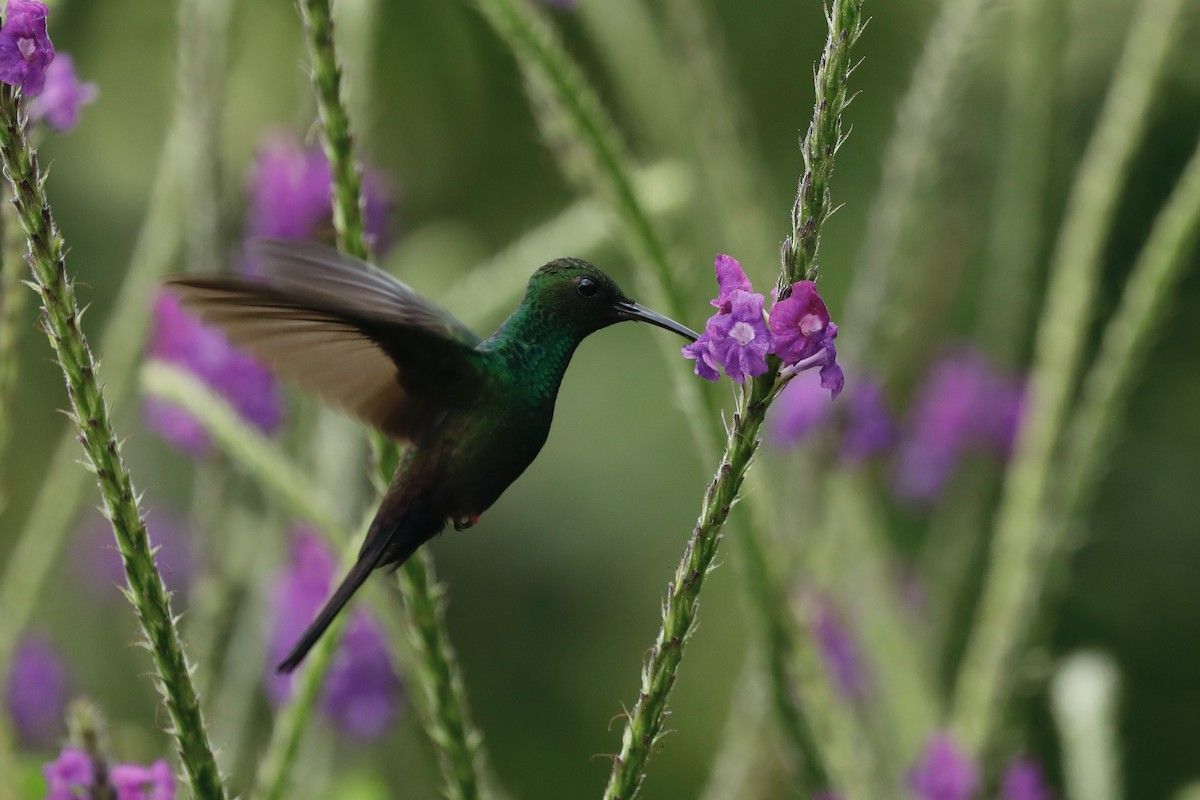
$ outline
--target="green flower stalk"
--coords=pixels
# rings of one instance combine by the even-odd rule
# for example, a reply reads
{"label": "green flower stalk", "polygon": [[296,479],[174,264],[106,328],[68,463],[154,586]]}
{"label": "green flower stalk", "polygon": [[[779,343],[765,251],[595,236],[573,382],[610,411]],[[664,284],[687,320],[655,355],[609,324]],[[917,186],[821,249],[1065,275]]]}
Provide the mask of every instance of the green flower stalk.
{"label": "green flower stalk", "polygon": [[[693,631],[700,592],[721,540],[721,531],[736,500],[751,461],[759,446],[758,434],[768,403],[774,377],[756,379],[743,394],[730,426],[725,450],[716,474],[705,492],[701,513],[667,593],[663,608],[663,623],[655,642],[646,655],[638,700],[628,714],[620,752],[614,759],[613,769],[604,797],[608,800],[630,800],[637,795],[645,776],[646,762],[659,744],[667,714],[666,704],[682,657],[684,644]],[[828,781],[820,762],[808,761],[808,788],[828,788]]]}
{"label": "green flower stalk", "polygon": [[[24,266],[23,262],[24,236],[10,207],[0,210],[0,455],[3,455],[12,427],[13,400],[18,368],[18,350],[24,327],[23,310],[27,301],[28,291],[23,285]],[[0,514],[5,505],[4,471],[0,471]]]}
{"label": "green flower stalk", "polygon": [[1051,266],[1049,284],[1038,334],[1028,393],[1028,410],[1007,476],[980,605],[954,693],[953,721],[964,745],[977,753],[989,746],[1002,721],[1002,711],[1010,695],[1013,678],[1050,565],[1058,559],[1049,549],[1054,541],[1041,538],[1051,511],[1048,502],[1072,393],[1078,375],[1099,280],[1101,252],[1116,209],[1116,201],[1133,156],[1145,130],[1156,85],[1178,28],[1183,0],[1149,0],[1136,8],[1132,27],[1093,135],[1081,162]]}
{"label": "green flower stalk", "polygon": [[128,580],[127,597],[133,603],[158,674],[157,684],[171,717],[180,758],[195,796],[204,800],[217,800],[225,795],[186,658],[170,607],[167,593],[155,565],[136,496],[112,426],[88,343],[79,326],[80,313],[64,263],[65,244],[57,229],[44,190],[44,177],[27,137],[24,112],[19,107],[17,90],[7,85],[0,87],[0,150],[19,218],[28,238],[30,265],[43,308],[43,325],[66,379],[71,412],[89,467],[97,475],[106,516],[111,521]]}
{"label": "green flower stalk", "polygon": [[1064,17],[1066,4],[1057,0],[1020,0],[1009,7],[1012,27],[1011,43],[1006,48],[1008,71],[1003,131],[987,245],[987,267],[978,329],[982,341],[1001,363],[1017,364],[1027,349],[1029,322],[1036,290],[1040,250],[1045,233],[1046,186],[1048,181]]}
{"label": "green flower stalk", "polygon": [[226,51],[233,4],[232,0],[181,0],[178,5],[178,51],[179,65],[176,82],[177,108],[181,118],[183,170],[188,191],[189,202],[185,233],[188,272],[215,271],[218,259],[224,257],[221,207],[222,165],[220,155],[223,98],[226,85],[225,72],[228,62]]}
{"label": "green flower stalk", "polygon": [[1144,355],[1166,317],[1179,285],[1200,237],[1200,150],[1198,146],[1156,221],[1129,278],[1118,309],[1105,330],[1099,353],[1084,383],[1083,396],[1067,434],[1065,451],[1068,455],[1061,497],[1067,526],[1090,504],[1115,443],[1118,422],[1128,408],[1129,396],[1145,364]]}
{"label": "green flower stalk", "polygon": [[298,0],[297,5],[307,36],[307,45],[312,62],[311,79],[321,123],[321,142],[331,169],[333,200],[333,219],[339,250],[358,258],[369,260],[370,254],[365,232],[362,201],[360,168],[355,158],[349,118],[342,98],[341,75],[334,44],[334,24],[329,0]]}
{"label": "green flower stalk", "polygon": [[778,285],[781,298],[791,284],[800,280],[816,280],[818,271],[816,260],[820,235],[825,221],[833,209],[829,184],[832,175],[835,154],[843,142],[842,115],[853,98],[847,91],[848,78],[854,68],[850,55],[863,29],[861,2],[843,1],[832,4],[826,11],[829,34],[814,76],[815,100],[811,123],[800,145],[804,166],[791,216],[791,232],[782,247],[783,268]]}
{"label": "green flower stalk", "polygon": [[894,292],[894,281],[913,271],[897,269],[896,260],[924,173],[938,144],[938,126],[944,118],[962,65],[970,51],[973,34],[990,0],[945,0],[932,24],[909,86],[899,106],[895,130],[884,153],[880,187],[872,203],[844,319],[846,330],[854,330],[854,337],[846,342],[844,357],[849,364],[863,365],[865,354],[878,351],[881,320],[886,299],[902,293]]}
{"label": "green flower stalk", "polygon": [[489,785],[482,737],[475,728],[469,714],[462,674],[456,655],[445,631],[443,593],[436,580],[432,557],[422,548],[397,573],[408,620],[409,640],[415,652],[416,683],[424,697],[424,712],[426,729],[436,745],[444,783],[443,791],[448,800],[468,800],[472,798],[493,796],[497,792]]}
{"label": "green flower stalk", "polygon": [[[260,763],[258,783],[254,796],[263,800],[280,800],[289,796],[292,774],[303,738],[315,711],[323,683],[331,668],[344,632],[347,617],[341,615],[330,627],[320,642],[315,646],[311,655],[295,683],[294,694],[276,718],[269,743]],[[343,549],[340,567],[347,568],[353,564],[360,544],[356,540]]]}
{"label": "green flower stalk", "polygon": [[[427,554],[419,553],[397,571],[418,656],[415,678],[426,696],[434,700],[424,717],[427,732],[438,751],[447,797],[468,799],[481,796],[486,787],[483,780],[484,761],[481,735],[476,732],[467,709],[461,671],[444,627],[440,596],[432,577],[432,564]],[[341,94],[341,73],[334,46],[333,25],[329,0],[298,0],[297,5],[305,28],[312,65],[312,82],[321,121],[322,142],[331,170],[333,189],[333,219],[340,251],[366,260],[370,256],[365,234],[359,170],[354,155],[348,115]],[[392,476],[389,466],[394,467],[396,444],[389,442],[384,445],[380,472],[384,483]]]}
{"label": "green flower stalk", "polygon": [[[149,318],[146,311],[160,279],[176,261],[181,245],[181,111],[177,105],[160,154],[144,220],[99,346],[104,355],[107,401],[119,408],[133,384]],[[4,683],[13,648],[40,599],[42,591],[62,549],[83,498],[88,495],[88,475],[78,468],[78,447],[74,432],[65,426],[48,458],[49,466],[23,528],[11,550],[0,577],[0,658],[0,684]]]}

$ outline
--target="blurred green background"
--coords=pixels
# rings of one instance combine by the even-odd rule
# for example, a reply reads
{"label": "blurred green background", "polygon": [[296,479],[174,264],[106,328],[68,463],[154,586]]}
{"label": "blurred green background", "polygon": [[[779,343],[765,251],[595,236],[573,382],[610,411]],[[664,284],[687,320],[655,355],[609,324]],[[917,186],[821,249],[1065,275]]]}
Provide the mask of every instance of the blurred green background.
{"label": "blurred green background", "polygon": [[[431,545],[449,593],[449,626],[496,772],[515,798],[597,796],[619,744],[620,722],[608,722],[634,699],[641,655],[657,631],[660,600],[694,520],[711,465],[699,462],[665,370],[690,371],[687,361],[664,363],[654,329],[620,325],[585,342],[564,383],[551,437],[542,455],[473,531],[443,535]],[[1192,268],[1148,363],[1061,606],[1054,650],[1094,647],[1113,653],[1123,674],[1122,725],[1128,797],[1159,799],[1200,771],[1200,414],[1200,278]],[[370,44],[375,54],[370,76],[353,73],[358,52],[349,52],[352,97],[363,151],[399,190],[394,222],[400,240],[385,266],[465,317],[448,288],[471,267],[574,201],[540,140],[513,61],[469,2],[375,3],[379,19],[364,35],[347,25],[343,47]],[[142,218],[173,102],[176,23],[174,4],[115,0],[106,3],[60,2],[51,18],[51,36],[101,92],[75,133],[48,138],[41,151],[81,301],[92,305],[84,327],[95,343],[107,319]],[[934,198],[907,258],[933,261],[954,291],[951,302],[935,302],[910,359],[920,365],[935,355],[930,343],[971,332],[1003,98],[1008,20],[998,2],[975,40],[950,113],[939,128],[939,164],[926,189]],[[716,2],[713,7],[764,172],[758,191],[774,214],[774,239],[740,258],[755,281],[769,281],[802,164],[796,142],[812,113],[811,67],[826,35],[818,2]],[[867,2],[871,22],[858,50],[865,60],[853,77],[852,133],[839,158],[832,190],[842,208],[825,228],[821,287],[838,320],[896,111],[937,6],[935,2]],[[300,28],[291,2],[238,2],[228,51],[230,82],[222,123],[222,176],[232,251],[244,209],[246,173],[264,133],[281,128],[305,135],[313,118]],[[74,587],[74,573],[64,565],[33,621],[69,656],[73,685],[102,707],[124,759],[150,760],[169,751],[164,725],[128,608],[96,606]],[[692,110],[678,99],[639,0],[582,0],[582,9],[552,13],[570,48],[599,86],[642,163],[675,157]],[[703,784],[749,642],[733,557],[726,553],[703,598],[701,621],[671,701],[670,734],[651,765],[647,797],[694,798]],[[1109,244],[1101,315],[1111,310],[1124,274],[1200,132],[1200,9],[1193,3]],[[1054,230],[1076,163],[1091,129],[1135,0],[1093,0],[1069,5],[1056,103],[1046,230]],[[30,332],[24,339],[13,436],[2,458],[11,501],[0,517],[0,559],[7,553],[45,473],[49,451],[63,427],[64,390],[43,336]],[[430,749],[411,714],[392,736],[365,747],[340,742],[326,729],[310,746],[309,768],[355,784],[362,797],[435,797],[436,774]],[[137,402],[127,401],[115,414],[134,476],[150,507],[187,513],[194,467],[142,426]],[[712,255],[732,248],[712,227],[688,226],[686,210],[670,222],[675,243],[706,288]],[[628,286],[637,268],[615,243],[588,255]],[[224,531],[281,557],[283,520],[277,526]],[[1039,696],[1029,703],[1038,747],[1053,764],[1054,746]],[[636,95],[610,76],[613,63],[645,71]],[[758,465],[787,487],[787,459],[773,452]],[[702,289],[686,324],[699,328],[708,312]],[[920,531],[925,517],[904,511],[902,528]],[[252,486],[234,492],[251,505],[265,505]],[[656,124],[647,109],[674,119],[678,127]],[[292,411],[302,414],[312,401],[296,396]]]}

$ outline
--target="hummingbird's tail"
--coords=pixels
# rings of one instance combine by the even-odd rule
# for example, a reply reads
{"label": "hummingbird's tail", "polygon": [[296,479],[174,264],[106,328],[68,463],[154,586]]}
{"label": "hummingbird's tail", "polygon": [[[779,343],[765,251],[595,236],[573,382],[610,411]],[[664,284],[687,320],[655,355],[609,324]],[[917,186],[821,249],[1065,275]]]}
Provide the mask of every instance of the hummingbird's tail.
{"label": "hummingbird's tail", "polygon": [[290,673],[299,665],[354,594],[375,568],[389,564],[401,565],[425,542],[438,532],[444,524],[430,508],[425,497],[410,497],[404,507],[396,508],[401,503],[389,503],[386,499],[372,523],[356,562],[313,621],[277,668],[278,673]]}
{"label": "hummingbird's tail", "polygon": [[377,547],[378,552],[370,554],[366,553],[362,554],[314,620],[305,631],[286,657],[277,667],[278,673],[290,673],[297,667],[328,628],[342,609],[378,564],[384,548]]}

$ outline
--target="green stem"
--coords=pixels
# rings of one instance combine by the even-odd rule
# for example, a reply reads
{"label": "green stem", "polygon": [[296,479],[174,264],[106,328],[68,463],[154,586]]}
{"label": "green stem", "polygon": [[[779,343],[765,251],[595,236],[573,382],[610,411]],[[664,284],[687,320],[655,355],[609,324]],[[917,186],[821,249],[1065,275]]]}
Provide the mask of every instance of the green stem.
{"label": "green stem", "polygon": [[432,559],[426,550],[420,550],[396,572],[408,619],[409,640],[416,654],[415,664],[418,688],[425,698],[426,729],[435,744],[444,782],[443,792],[451,800],[468,800],[493,794],[485,782],[486,762],[481,736],[474,727],[469,714],[461,669],[448,636],[445,632],[443,593],[437,582]]}
{"label": "green stem", "polygon": [[149,361],[142,367],[141,386],[146,393],[181,407],[197,420],[216,442],[224,453],[253,475],[264,488],[278,497],[290,512],[315,524],[336,548],[346,541],[344,529],[321,496],[287,456],[278,450],[265,436],[248,425],[230,405],[224,401],[201,380],[186,370],[163,362]]}
{"label": "green stem", "polygon": [[924,172],[938,146],[938,125],[947,118],[946,109],[974,38],[973,34],[990,0],[944,0],[932,25],[908,88],[899,105],[895,130],[885,150],[880,186],[871,206],[844,318],[844,330],[855,332],[840,348],[845,362],[860,367],[868,361],[867,354],[873,354],[872,360],[879,364],[880,319],[896,292],[895,281],[916,272],[915,268],[898,269],[897,258],[911,216],[919,203],[917,192]]}
{"label": "green stem", "polygon": [[312,63],[311,78],[321,125],[321,141],[331,169],[333,200],[333,221],[337,236],[338,248],[349,255],[366,260],[371,257],[366,237],[361,194],[361,175],[355,156],[348,114],[342,99],[341,72],[334,46],[334,27],[329,0],[297,0],[297,5],[307,36],[307,44]]}
{"label": "green stem", "polygon": [[1138,6],[1127,42],[1093,135],[1082,160],[1051,265],[1050,278],[1031,371],[1026,415],[1006,480],[980,606],[955,689],[952,721],[965,746],[978,753],[986,748],[997,731],[1032,619],[1031,610],[1040,598],[1047,567],[1055,560],[1041,537],[1046,521],[1047,501],[1071,393],[1075,387],[1097,287],[1103,247],[1112,222],[1120,189],[1149,119],[1150,104],[1178,25],[1183,0],[1150,0]]}
{"label": "green stem", "polygon": [[[25,267],[23,261],[24,237],[8,203],[4,202],[0,214],[0,462],[6,466],[14,462],[3,457],[12,427],[11,420],[15,409],[14,398],[19,362],[19,346],[24,330],[23,311],[30,293],[22,283]],[[4,482],[9,470],[4,468],[0,472],[0,514],[6,505]]]}
{"label": "green stem", "polygon": [[1167,317],[1171,302],[1177,298],[1176,290],[1200,238],[1200,150],[1198,146],[1156,221],[1132,271],[1117,311],[1105,330],[1099,353],[1084,383],[1082,399],[1068,429],[1062,498],[1068,524],[1090,504],[1114,447],[1118,423],[1127,410],[1130,394],[1145,365],[1144,356]]}
{"label": "green stem", "polygon": [[17,91],[11,86],[0,87],[0,149],[21,223],[27,234],[32,272],[43,307],[43,325],[66,379],[73,423],[77,426],[87,462],[98,478],[105,512],[111,523],[125,567],[128,584],[127,596],[134,605],[158,673],[158,685],[172,720],[180,757],[195,796],[207,800],[225,796],[186,658],[169,605],[168,596],[154,562],[135,492],[123,461],[99,382],[91,350],[79,326],[79,308],[64,264],[65,244],[56,226],[44,190],[44,177],[27,139],[24,113],[19,109]]}
{"label": "green stem", "polygon": [[[425,718],[426,730],[438,751],[447,797],[468,799],[479,797],[486,787],[483,781],[484,761],[481,737],[470,720],[460,668],[444,627],[441,596],[433,580],[431,558],[422,552],[402,565],[398,576],[413,640],[424,646],[417,646],[417,677],[427,695],[437,701]],[[340,251],[365,259],[370,256],[365,234],[359,172],[353,151],[349,119],[341,94],[341,75],[335,50],[329,0],[298,0],[297,4],[306,31],[312,64],[312,82],[322,125],[322,141],[331,169],[333,188],[333,219]],[[391,470],[381,477],[385,484],[391,476]],[[384,450],[395,452],[391,442]]]}
{"label": "green stem", "polygon": [[1119,800],[1123,796],[1121,768],[1120,721],[1120,676],[1118,667],[1111,656],[1096,652],[1080,652],[1067,657],[1053,676],[1050,689],[1052,710],[1062,752],[1063,774],[1067,797],[1095,800]]}
{"label": "green stem", "polygon": [[[134,372],[144,343],[152,294],[160,278],[175,261],[180,247],[180,176],[177,168],[178,128],[175,124],[166,137],[145,219],[101,341],[106,379],[106,397],[119,408],[133,382]],[[0,686],[5,682],[13,649],[37,604],[74,521],[82,498],[88,494],[89,475],[78,467],[78,445],[75,431],[68,429],[62,432],[49,457],[49,466],[24,525],[0,575],[0,663]]]}
{"label": "green stem", "polygon": [[814,76],[815,98],[811,123],[800,145],[804,165],[791,215],[791,232],[782,247],[783,270],[779,280],[780,297],[784,297],[791,284],[799,280],[816,280],[818,272],[817,257],[820,235],[826,219],[833,210],[830,185],[836,153],[843,142],[843,113],[853,97],[847,93],[848,78],[854,67],[850,54],[862,31],[862,0],[835,0],[826,10],[828,30],[827,40]]}
{"label": "green stem", "polygon": [[226,47],[232,14],[233,0],[180,0],[178,7],[179,67],[177,71],[176,92],[182,133],[181,152],[183,174],[189,200],[184,232],[188,272],[215,272],[225,259],[221,220],[221,191],[222,163],[221,156],[222,109],[227,64]]}
{"label": "green stem", "polygon": [[[347,615],[340,615],[332,624],[315,646],[293,683],[293,692],[285,707],[276,717],[270,738],[260,764],[257,789],[254,796],[263,800],[279,800],[289,796],[292,774],[303,738],[313,717],[324,680],[333,664],[344,631]],[[341,568],[349,569],[357,558],[359,541],[355,540],[342,548]]]}
{"label": "green stem", "polygon": [[[747,470],[760,444],[758,435],[768,403],[768,396],[774,376],[770,375],[757,379],[741,394],[739,408],[733,415],[724,452],[715,476],[705,492],[699,519],[668,589],[660,632],[645,658],[638,700],[628,714],[620,753],[615,757],[612,773],[604,797],[608,800],[629,800],[637,794],[645,777],[646,762],[658,745],[667,715],[666,705],[682,656],[684,644],[692,632],[698,609],[699,595],[721,539],[721,531],[738,496]],[[806,762],[809,789],[829,786],[820,761],[810,760]]]}
{"label": "green stem", "polygon": [[668,47],[668,63],[674,66],[673,78],[681,85],[687,114],[682,116],[681,147],[692,144],[696,153],[697,167],[704,181],[703,197],[712,207],[713,222],[731,251],[740,254],[745,263],[767,263],[777,252],[771,213],[762,187],[768,185],[768,172],[752,146],[755,137],[741,87],[735,84],[720,26],[707,2],[692,0],[668,0],[660,5]]}
{"label": "green stem", "polygon": [[1007,90],[1000,154],[987,245],[987,260],[979,319],[979,337],[1002,364],[1017,364],[1024,358],[1028,342],[1029,318],[1038,283],[1036,279],[1045,226],[1045,199],[1052,145],[1052,130],[1056,101],[1065,3],[1055,0],[1020,0],[1011,4],[1012,36],[1005,55],[1008,63]]}

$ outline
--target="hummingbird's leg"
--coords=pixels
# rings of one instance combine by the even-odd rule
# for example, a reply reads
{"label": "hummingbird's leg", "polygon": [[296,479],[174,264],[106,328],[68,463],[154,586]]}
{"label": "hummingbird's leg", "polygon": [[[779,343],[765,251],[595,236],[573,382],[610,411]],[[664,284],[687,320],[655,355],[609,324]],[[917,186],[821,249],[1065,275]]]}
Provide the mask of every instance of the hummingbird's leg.
{"label": "hummingbird's leg", "polygon": [[475,512],[453,519],[454,528],[459,531],[465,530],[477,524],[480,519],[480,515]]}

